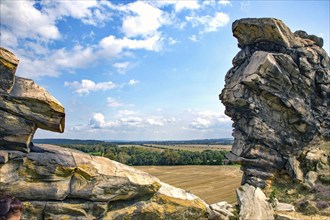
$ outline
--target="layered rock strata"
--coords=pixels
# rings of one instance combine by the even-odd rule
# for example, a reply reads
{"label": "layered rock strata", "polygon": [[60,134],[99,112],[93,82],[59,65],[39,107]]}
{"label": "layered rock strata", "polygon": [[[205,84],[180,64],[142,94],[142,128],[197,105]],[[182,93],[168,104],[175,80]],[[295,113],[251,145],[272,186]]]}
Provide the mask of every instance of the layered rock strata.
{"label": "layered rock strata", "polygon": [[20,199],[23,204],[23,219],[143,219],[184,219],[207,219],[208,205],[197,197],[181,189],[176,188],[162,182],[151,175],[103,157],[90,156],[81,152],[52,145],[31,146],[31,151],[27,154],[8,150],[9,161],[0,166],[0,193],[6,193]]}
{"label": "layered rock strata", "polygon": [[[303,31],[292,32],[282,21],[271,18],[249,18],[235,21],[232,26],[233,34],[238,40],[238,45],[241,49],[233,59],[233,67],[226,73],[225,86],[220,95],[220,99],[226,107],[225,113],[234,121],[233,128],[234,143],[229,159],[241,163],[244,173],[242,184],[248,183],[254,186],[264,188],[271,185],[272,180],[282,174],[289,174],[291,179],[303,182],[310,170],[303,166],[306,162],[305,158],[308,152],[315,150],[320,141],[330,141],[330,64],[329,57],[323,48],[323,40],[313,35],[309,35]],[[329,156],[324,151],[326,159],[319,161],[324,168],[329,167]]]}
{"label": "layered rock strata", "polygon": [[65,123],[65,115],[63,106],[43,88],[39,86],[31,80],[15,76],[16,69],[19,61],[17,57],[12,53],[4,48],[0,48],[0,103],[0,116],[1,120],[0,127],[0,149],[8,149],[29,152],[29,145],[37,128],[40,128],[57,132],[63,132]]}

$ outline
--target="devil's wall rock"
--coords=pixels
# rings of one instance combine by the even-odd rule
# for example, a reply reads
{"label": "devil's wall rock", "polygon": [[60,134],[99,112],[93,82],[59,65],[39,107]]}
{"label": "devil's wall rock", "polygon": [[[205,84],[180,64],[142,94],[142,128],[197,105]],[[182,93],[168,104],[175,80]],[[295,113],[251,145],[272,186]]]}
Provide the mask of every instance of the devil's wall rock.
{"label": "devil's wall rock", "polygon": [[[292,32],[282,21],[271,18],[263,18],[259,19],[250,18],[234,21],[233,26],[233,34],[238,40],[238,45],[241,49],[233,59],[233,67],[227,72],[225,80],[225,87],[219,96],[226,109],[225,113],[234,121],[233,128],[234,144],[229,158],[242,164],[244,175],[242,182],[264,188],[279,174],[284,173],[290,175],[293,180],[304,181],[309,170],[304,168],[306,154],[316,149],[319,143],[330,140],[330,65],[329,57],[323,48],[323,40],[313,35],[309,35],[303,31]],[[330,162],[326,158],[323,162],[326,168]]]}

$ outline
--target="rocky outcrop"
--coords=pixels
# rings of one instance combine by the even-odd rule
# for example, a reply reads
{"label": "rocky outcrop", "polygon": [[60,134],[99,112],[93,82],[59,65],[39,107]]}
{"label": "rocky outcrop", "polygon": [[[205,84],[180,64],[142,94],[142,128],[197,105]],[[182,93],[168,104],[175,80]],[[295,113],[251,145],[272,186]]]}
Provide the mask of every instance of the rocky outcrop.
{"label": "rocky outcrop", "polygon": [[[0,198],[14,197],[22,202],[22,219],[30,220],[37,219],[133,219],[137,220],[154,219],[199,219],[229,219],[233,211],[228,203],[223,203],[210,206],[196,196],[186,191],[169,185],[146,173],[103,157],[91,156],[82,152],[51,145],[32,145],[31,140],[37,127],[57,132],[64,132],[64,109],[59,102],[44,89],[31,80],[15,77],[15,70],[19,61],[13,53],[1,48],[0,53],[1,74],[0,79],[1,86],[0,91],[0,152]],[[3,208],[2,204],[8,204],[2,199],[0,219],[8,215],[8,207]]]}
{"label": "rocky outcrop", "polygon": [[164,183],[151,175],[103,157],[92,156],[73,150],[51,145],[40,145],[31,147],[30,153],[20,153],[13,151],[8,151],[9,161],[0,166],[0,194],[6,193],[21,200],[23,204],[23,219],[61,219],[65,218],[72,219],[178,219],[207,219],[208,205],[197,197],[187,192]]}
{"label": "rocky outcrop", "polygon": [[40,128],[57,132],[64,132],[65,115],[63,106],[43,88],[39,86],[31,80],[19,77],[15,77],[15,73],[19,60],[14,54],[4,48],[0,48],[0,81],[1,85],[0,92],[0,116],[2,120],[0,124],[0,149],[8,149],[28,152],[30,143],[37,128]]}
{"label": "rocky outcrop", "polygon": [[273,208],[260,188],[255,188],[255,187],[248,184],[245,184],[236,190],[238,201],[239,207],[240,205],[240,210],[239,215],[241,219],[265,219],[269,220],[274,219],[273,212]]}
{"label": "rocky outcrop", "polygon": [[[316,148],[317,143],[326,140],[330,140],[330,63],[328,55],[322,48],[323,40],[313,35],[309,35],[303,31],[292,32],[282,21],[272,18],[250,19],[239,19],[233,23],[233,34],[238,40],[241,51],[233,58],[233,67],[227,72],[225,87],[221,93],[220,98],[226,107],[226,114],[232,118],[234,130],[233,135],[235,139],[229,159],[242,163],[244,174],[242,183],[248,183],[255,186],[265,188],[280,173],[288,173],[292,179],[303,181],[307,174],[302,168],[304,153]],[[313,182],[314,174],[310,173],[306,178]],[[329,163],[325,159],[325,164]]]}
{"label": "rocky outcrop", "polygon": [[[242,185],[264,189],[264,192],[269,194],[271,190],[277,190],[278,196],[293,191],[290,195],[278,199],[296,203],[296,207],[303,206],[303,202],[299,205],[300,201],[309,200],[313,207],[320,206],[320,213],[329,214],[326,210],[327,203],[322,196],[318,196],[315,190],[325,191],[328,187],[329,181],[330,165],[330,110],[330,62],[329,57],[323,48],[323,39],[313,35],[309,35],[303,31],[292,32],[282,21],[272,18],[248,18],[235,21],[232,26],[233,34],[238,40],[238,45],[241,49],[233,59],[233,67],[226,73],[225,86],[220,95],[220,99],[226,108],[225,112],[234,121],[233,128],[234,143],[228,158],[242,165],[241,168],[244,172]],[[252,212],[251,199],[242,200],[240,195],[247,192],[238,190],[242,219],[249,219]],[[325,142],[327,147],[321,147]],[[256,216],[252,218],[260,218]]]}

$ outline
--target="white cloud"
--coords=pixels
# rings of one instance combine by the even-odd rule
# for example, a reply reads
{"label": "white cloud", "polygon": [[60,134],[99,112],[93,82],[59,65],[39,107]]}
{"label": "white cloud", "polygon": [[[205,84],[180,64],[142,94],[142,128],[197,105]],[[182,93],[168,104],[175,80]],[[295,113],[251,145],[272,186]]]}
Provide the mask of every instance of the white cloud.
{"label": "white cloud", "polygon": [[139,81],[137,80],[132,79],[130,80],[129,80],[128,84],[130,85],[134,85],[139,83]]}
{"label": "white cloud", "polygon": [[118,113],[119,116],[133,115],[138,114],[134,111],[129,110],[123,109],[125,110],[119,110]]}
{"label": "white cloud", "polygon": [[178,12],[185,9],[194,10],[199,9],[200,7],[200,6],[197,0],[189,0],[187,1],[183,0],[179,0],[175,2],[175,11]]}
{"label": "white cloud", "polygon": [[63,48],[56,50],[50,50],[46,47],[37,43],[29,41],[26,41],[24,45],[26,49],[22,48],[13,51],[19,57],[20,61],[18,66],[17,75],[29,78],[36,79],[44,76],[55,77],[59,76],[64,69],[71,71],[79,68],[83,68],[91,64],[97,57],[94,56],[93,47],[84,47],[80,45],[76,45],[73,49],[67,50]]}
{"label": "white cloud", "polygon": [[85,24],[93,25],[95,26],[103,23],[111,18],[110,14],[106,11],[101,2],[94,0],[90,0],[86,1],[55,1],[57,2],[51,1],[42,1],[43,10],[51,17],[58,20],[66,17],[70,17],[81,20]]}
{"label": "white cloud", "polygon": [[225,115],[222,111],[212,111],[208,110],[204,111],[194,111],[189,109],[188,112],[190,112],[193,116],[197,117],[190,123],[189,127],[195,129],[208,129],[216,127],[222,127],[220,126],[224,123],[231,123],[231,121],[229,117]]}
{"label": "white cloud", "polygon": [[135,116],[136,117],[131,116],[131,117],[124,118],[120,118],[119,121],[121,125],[135,127],[141,127],[143,126],[143,122],[142,118]]}
{"label": "white cloud", "polygon": [[203,118],[196,118],[198,119],[194,119],[193,122],[192,121],[190,125],[192,128],[199,129],[205,129],[210,127],[212,123],[210,123],[212,122],[208,120]]}
{"label": "white cloud", "polygon": [[195,35],[191,35],[189,38],[191,41],[196,42],[198,41],[197,36]]}
{"label": "white cloud", "polygon": [[230,1],[228,0],[220,0],[218,3],[221,5],[225,6],[230,5],[232,5]]}
{"label": "white cloud", "polygon": [[75,92],[79,95],[89,94],[92,91],[104,91],[113,89],[117,87],[117,85],[110,81],[106,82],[95,83],[94,81],[86,79],[84,79],[80,81],[82,82],[75,81],[73,82],[65,82],[64,86],[73,88]]}
{"label": "white cloud", "polygon": [[89,125],[93,128],[101,128],[105,127],[105,123],[106,125],[105,121],[104,116],[102,113],[95,113],[90,120]]}
{"label": "white cloud", "polygon": [[168,39],[168,43],[169,45],[173,45],[179,42],[176,41],[178,40],[173,39],[175,38],[169,37]]}
{"label": "white cloud", "polygon": [[222,12],[217,12],[219,13],[216,13],[215,17],[211,18],[209,21],[207,28],[204,30],[207,32],[212,32],[218,30],[219,27],[222,27],[228,24],[230,19],[228,15]]}
{"label": "white cloud", "polygon": [[49,60],[49,63],[51,61],[58,66],[62,68],[81,68],[86,66],[95,60],[96,58],[94,55],[93,49],[92,47],[88,47],[84,48],[84,47],[80,45],[76,45],[72,50],[68,51],[67,50],[63,48],[53,52],[52,56]]}
{"label": "white cloud", "polygon": [[[144,50],[158,52],[164,48],[164,44],[171,45],[179,42],[172,36],[163,37],[163,27],[170,25],[174,28],[184,28],[188,20],[196,26],[204,26],[204,32],[211,32],[226,24],[226,14],[219,12],[214,17],[208,16],[197,16],[205,11],[204,2],[195,0],[187,1],[176,0],[170,1],[138,1],[130,3],[121,3],[95,0],[81,1],[12,1],[6,0],[0,2],[1,6],[1,46],[11,49],[20,59],[17,75],[35,79],[47,76],[56,77],[65,72],[74,72],[80,68],[85,68],[97,61],[104,60],[110,60],[119,73],[124,74],[128,68],[132,68],[129,62],[116,62],[116,58],[122,58],[128,54],[132,55],[131,51]],[[71,33],[65,33],[63,28],[59,26],[61,22],[71,21],[73,19],[79,20],[79,28],[86,28],[86,32],[80,36],[70,39]],[[93,25],[101,28],[105,25],[112,25],[113,18],[117,18],[114,28],[121,31],[123,36],[111,34],[101,39],[97,31],[89,29],[87,25]],[[191,19],[183,20],[177,15],[184,12],[192,13]],[[228,0],[221,0],[218,4],[228,5]],[[82,89],[80,94],[88,94],[89,90]],[[192,41],[197,41],[197,35],[189,37]],[[89,45],[85,44],[86,40],[91,40]],[[80,43],[74,46],[73,42]],[[62,47],[65,39],[65,47]],[[77,28],[68,26],[67,28]],[[99,39],[97,43],[93,41]]]}
{"label": "white cloud", "polygon": [[151,125],[164,126],[164,125],[163,121],[159,118],[158,119],[156,118],[150,118],[146,119],[146,122]]}
{"label": "white cloud", "polygon": [[123,20],[122,28],[122,32],[128,37],[136,37],[140,36],[147,37],[155,35],[157,31],[157,29],[167,22],[164,12],[158,8],[151,5],[146,2],[141,1],[137,1],[127,5],[126,9],[134,15],[127,15]]}
{"label": "white cloud", "polygon": [[[117,126],[117,122],[110,122],[112,121],[107,122],[106,123],[105,118],[103,114],[101,113],[94,113],[92,117],[89,122],[89,127],[94,129],[107,128],[111,128]],[[82,125],[81,127],[83,127]]]}
{"label": "white cloud", "polygon": [[114,63],[113,66],[114,67],[117,69],[118,73],[123,74],[125,74],[127,70],[127,67],[128,69],[130,63],[128,62],[120,62],[118,63]]}
{"label": "white cloud", "polygon": [[[21,38],[36,39],[44,41],[59,39],[61,35],[56,25],[56,21],[46,14],[38,10],[33,6],[35,2],[33,1],[0,1],[1,25],[6,27],[10,35],[10,37],[16,40]],[[6,46],[8,45],[3,45],[4,41],[1,41],[2,46]]]}
{"label": "white cloud", "polygon": [[134,39],[132,39],[125,37],[121,39],[114,37],[116,36],[110,35],[102,39],[99,44],[102,50],[101,53],[106,57],[114,57],[120,55],[121,52],[126,49],[136,50],[137,49],[143,49],[153,51],[159,51],[162,47],[161,48],[161,43],[162,39],[160,35],[156,34],[154,36],[140,40]]}
{"label": "white cloud", "polygon": [[107,106],[112,107],[119,107],[124,106],[124,103],[122,103],[111,97],[108,97],[107,100]]}
{"label": "white cloud", "polygon": [[200,25],[202,25],[204,28],[203,32],[212,32],[216,31],[221,27],[226,26],[229,22],[230,21],[229,16],[225,13],[221,12],[217,12],[213,17],[208,15],[204,16],[190,15],[192,16],[186,16],[186,20],[189,22],[191,22],[194,27],[196,27]]}

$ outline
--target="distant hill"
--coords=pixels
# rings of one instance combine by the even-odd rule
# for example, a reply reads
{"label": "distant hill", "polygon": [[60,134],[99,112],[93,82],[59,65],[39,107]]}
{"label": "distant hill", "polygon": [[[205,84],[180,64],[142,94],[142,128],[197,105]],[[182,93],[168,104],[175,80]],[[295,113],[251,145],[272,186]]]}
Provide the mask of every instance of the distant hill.
{"label": "distant hill", "polygon": [[90,140],[68,139],[35,139],[34,138],[33,143],[46,144],[98,144],[103,143],[124,144],[160,144],[164,145],[191,144],[215,145],[223,144],[224,145],[230,145],[234,142],[232,138],[223,138],[221,139],[210,139],[192,140],[170,141],[131,141],[109,140],[104,141],[98,140]]}
{"label": "distant hill", "polygon": [[104,141],[96,140],[88,140],[70,139],[33,139],[32,143],[43,144],[56,144],[54,145],[63,144],[85,144],[90,145],[94,144],[105,143]]}

